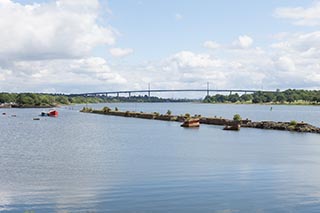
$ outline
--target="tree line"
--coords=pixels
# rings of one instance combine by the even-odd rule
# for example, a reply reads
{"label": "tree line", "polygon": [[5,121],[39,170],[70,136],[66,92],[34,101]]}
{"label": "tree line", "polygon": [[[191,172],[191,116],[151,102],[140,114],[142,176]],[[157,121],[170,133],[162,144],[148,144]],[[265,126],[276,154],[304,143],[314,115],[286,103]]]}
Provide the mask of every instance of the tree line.
{"label": "tree line", "polygon": [[[144,96],[121,97],[107,96],[97,96],[92,97],[74,96],[59,94],[28,93],[0,93],[0,104],[7,104],[20,107],[51,107],[59,105],[79,104],[88,103],[120,102],[183,102],[198,101],[200,100],[188,99],[174,99],[154,97]],[[240,95],[237,93],[226,95],[218,94],[210,96],[206,96],[202,101],[206,103],[283,103],[300,104],[298,103],[307,104],[320,104],[320,90],[301,90],[289,89],[284,91],[270,92],[257,92],[250,94],[244,94]]]}
{"label": "tree line", "polygon": [[61,94],[53,94],[31,93],[0,93],[0,104],[5,104],[18,107],[51,107],[61,105],[77,104],[92,103],[117,102],[183,102],[188,101],[185,99],[170,99],[154,97],[144,96],[120,97],[94,96],[90,97],[78,96],[73,96]]}
{"label": "tree line", "polygon": [[292,104],[297,103],[316,104],[320,104],[320,90],[301,90],[289,89],[284,91],[270,92],[257,92],[250,94],[244,94],[240,95],[237,93],[226,95],[217,94],[212,96],[206,96],[203,102],[208,103],[265,103],[287,103]]}

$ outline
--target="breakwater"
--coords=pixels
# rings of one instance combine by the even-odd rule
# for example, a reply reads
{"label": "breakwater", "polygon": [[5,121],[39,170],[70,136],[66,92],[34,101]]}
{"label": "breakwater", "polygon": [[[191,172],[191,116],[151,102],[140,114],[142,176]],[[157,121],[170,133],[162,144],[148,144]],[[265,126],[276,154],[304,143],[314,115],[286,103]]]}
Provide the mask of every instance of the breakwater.
{"label": "breakwater", "polygon": [[243,128],[253,128],[274,130],[278,130],[295,132],[316,133],[320,134],[320,128],[307,123],[293,121],[287,122],[263,121],[254,121],[247,119],[237,120],[233,120],[220,117],[205,117],[198,115],[191,116],[187,113],[184,115],[173,115],[170,113],[165,114],[161,114],[157,112],[151,113],[138,112],[128,111],[119,111],[118,109],[112,110],[110,108],[106,107],[100,110],[93,109],[84,107],[81,112],[98,114],[116,116],[136,118],[145,119],[157,120],[177,122],[183,122],[188,119],[193,118],[198,118],[200,123],[201,124],[214,125],[227,126],[231,126],[236,124],[240,124]]}

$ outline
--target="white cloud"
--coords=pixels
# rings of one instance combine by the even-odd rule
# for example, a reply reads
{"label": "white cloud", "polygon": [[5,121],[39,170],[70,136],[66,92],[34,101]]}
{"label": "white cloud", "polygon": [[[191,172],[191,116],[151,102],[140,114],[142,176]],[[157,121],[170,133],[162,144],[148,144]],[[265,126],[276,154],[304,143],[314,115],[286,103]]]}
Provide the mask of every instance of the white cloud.
{"label": "white cloud", "polygon": [[296,69],[295,63],[294,62],[290,57],[286,56],[280,56],[278,60],[274,63],[276,63],[276,67],[281,70],[288,71],[295,71]]}
{"label": "white cloud", "polygon": [[210,41],[205,41],[203,45],[205,47],[211,49],[216,49],[220,47],[220,44],[216,43],[218,42]]}
{"label": "white cloud", "polygon": [[72,1],[74,0],[59,0],[54,2],[37,4],[24,5],[8,0],[2,0],[0,3],[0,29],[2,29],[0,36],[0,58],[11,60],[14,59],[32,60],[43,59],[54,59],[77,58],[89,55],[91,50],[98,45],[108,44],[114,44],[116,37],[114,30],[110,27],[106,27],[98,24],[99,4],[98,0]]}
{"label": "white cloud", "polygon": [[199,68],[216,67],[221,66],[221,64],[222,62],[213,58],[208,54],[196,54],[190,51],[182,51],[175,54],[167,59],[168,62],[174,64],[179,67]]}
{"label": "white cloud", "polygon": [[36,4],[20,4],[10,0],[0,0],[0,40],[0,89],[3,91],[24,91],[28,90],[40,92],[45,91],[57,91],[64,92],[86,90],[106,89],[108,87],[126,84],[127,80],[115,70],[109,66],[105,59],[91,56],[94,48],[98,46],[102,47],[114,44],[116,39],[117,33],[112,27],[103,22],[99,15],[103,9],[98,0],[84,0],[80,1],[68,0],[59,0]]}
{"label": "white cloud", "polygon": [[253,43],[253,39],[250,37],[246,35],[242,35],[244,36],[239,36],[238,39],[233,42],[233,48],[247,48],[251,47]]}
{"label": "white cloud", "polygon": [[[52,87],[59,91],[64,92],[65,87],[67,87],[67,91],[80,91],[87,90],[94,91],[98,89],[106,90],[108,86],[120,86],[127,83],[127,81],[122,75],[110,68],[110,67],[105,59],[98,57],[87,57],[89,58],[75,59],[66,59],[44,60],[20,61],[14,62],[5,68],[0,69],[1,74],[0,79],[5,75],[5,80],[1,85],[1,89],[10,91],[19,90],[24,91],[28,88],[32,88],[41,89],[41,91],[51,89]],[[12,82],[21,82],[15,85]]]}
{"label": "white cloud", "polygon": [[[238,40],[228,45],[219,45],[219,51],[204,53],[196,53],[192,51],[180,51],[175,53],[161,61],[155,62],[150,62],[138,66],[127,68],[123,70],[128,80],[135,88],[140,89],[138,85],[146,85],[151,81],[154,88],[201,88],[205,87],[205,82],[210,82],[212,87],[219,89],[228,88],[273,89],[278,88],[282,89],[293,88],[319,88],[320,80],[320,45],[320,32],[313,32],[311,33],[284,33],[276,38],[277,43],[275,43],[266,48],[257,47],[253,46],[253,39],[248,36],[240,36]],[[206,41],[203,45],[210,48],[216,48],[217,46],[215,42]],[[141,78],[136,78],[136,76],[141,76]]]}
{"label": "white cloud", "polygon": [[133,49],[127,48],[112,48],[110,49],[109,50],[110,54],[115,57],[123,57],[129,55],[133,53]]}
{"label": "white cloud", "polygon": [[320,24],[320,1],[315,1],[311,6],[307,8],[301,7],[291,7],[277,8],[274,13],[276,17],[290,19],[294,20],[293,24],[297,25],[306,26],[319,26]]}
{"label": "white cloud", "polygon": [[[124,89],[137,89],[146,88],[148,83],[152,82],[152,88],[204,88],[207,81],[211,82],[212,88],[236,88],[265,89],[306,87],[313,88],[319,88],[320,82],[320,31],[305,33],[289,33],[283,32],[275,36],[276,41],[267,48],[254,47],[254,39],[247,35],[239,36],[236,40],[225,45],[209,40],[204,42],[203,46],[209,49],[217,49],[217,51],[205,51],[201,53],[190,51],[179,51],[161,60],[134,65],[111,63],[100,57],[92,57],[92,51],[98,46],[108,49],[107,45],[114,45],[117,35],[114,29],[106,24],[102,24],[99,18],[100,6],[98,0],[87,0],[81,1],[67,0],[51,1],[47,3],[23,5],[9,0],[0,0],[0,29],[7,29],[0,32],[0,90],[5,91],[30,91],[83,92]],[[316,3],[311,7],[292,10],[289,8],[276,10],[277,16],[292,19],[298,24],[311,25],[317,22],[320,13],[311,12],[319,7],[320,3]],[[126,48],[110,48],[108,52],[115,57],[123,57],[133,53],[134,49]],[[176,14],[178,19],[182,18],[181,14]]]}
{"label": "white cloud", "polygon": [[12,71],[7,69],[4,69],[0,67],[0,81],[5,81],[7,77],[8,76],[12,74]]}
{"label": "white cloud", "polygon": [[271,46],[277,50],[283,52],[293,54],[297,56],[302,56],[305,58],[313,58],[315,59],[320,56],[320,31],[314,31],[316,32],[306,33],[297,33],[288,35],[281,40],[280,42],[272,44]]}

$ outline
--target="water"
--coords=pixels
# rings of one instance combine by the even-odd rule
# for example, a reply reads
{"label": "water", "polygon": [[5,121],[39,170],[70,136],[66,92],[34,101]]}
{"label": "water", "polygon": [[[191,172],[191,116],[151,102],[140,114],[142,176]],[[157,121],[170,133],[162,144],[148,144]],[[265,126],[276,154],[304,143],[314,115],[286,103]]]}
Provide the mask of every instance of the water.
{"label": "water", "polygon": [[[198,129],[187,129],[179,127],[179,123],[78,113],[81,106],[75,106],[72,111],[67,108],[58,109],[61,115],[57,118],[43,118],[39,121],[31,120],[40,113],[42,109],[0,109],[8,114],[0,117],[0,212],[23,212],[27,211],[42,212],[204,212],[224,213],[245,212],[320,212],[320,135],[314,134],[294,133],[279,131],[252,129],[242,129],[238,132],[222,131],[220,126],[203,125]],[[235,112],[254,120],[267,119],[303,120],[310,123],[319,124],[319,107],[287,106],[274,106],[271,113],[268,106],[250,105],[231,105],[175,104],[107,104],[112,107],[117,106],[120,110],[153,111],[166,112],[169,108],[174,114],[186,113],[232,117]],[[105,105],[97,105],[93,107],[99,108]],[[14,113],[18,117],[9,117]]]}

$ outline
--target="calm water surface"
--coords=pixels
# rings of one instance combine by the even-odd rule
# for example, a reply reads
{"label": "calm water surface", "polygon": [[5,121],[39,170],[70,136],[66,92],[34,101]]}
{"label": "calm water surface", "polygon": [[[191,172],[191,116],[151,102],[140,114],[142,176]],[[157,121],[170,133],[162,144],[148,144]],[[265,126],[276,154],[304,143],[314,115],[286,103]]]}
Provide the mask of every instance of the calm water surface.
{"label": "calm water surface", "polygon": [[[7,112],[6,116],[0,115],[0,212],[23,212],[27,211],[42,212],[210,212],[216,213],[253,212],[320,212],[320,135],[251,129],[242,129],[238,132],[223,132],[220,126],[203,125],[198,129],[185,129],[180,127],[179,123],[78,113],[81,106],[59,108],[59,118],[43,118],[39,121],[31,120],[40,113],[42,109],[1,109],[0,112]],[[164,113],[169,109],[175,114],[191,113],[212,116],[216,115],[231,118],[236,113],[254,120],[301,120],[320,126],[320,107],[286,106],[274,106],[270,112],[270,106],[248,105],[231,105],[181,104],[163,103],[161,104],[108,104],[111,108],[116,106],[121,110],[132,110],[148,112],[160,111]],[[96,109],[105,105],[95,105]],[[14,113],[18,117],[10,117]]]}

